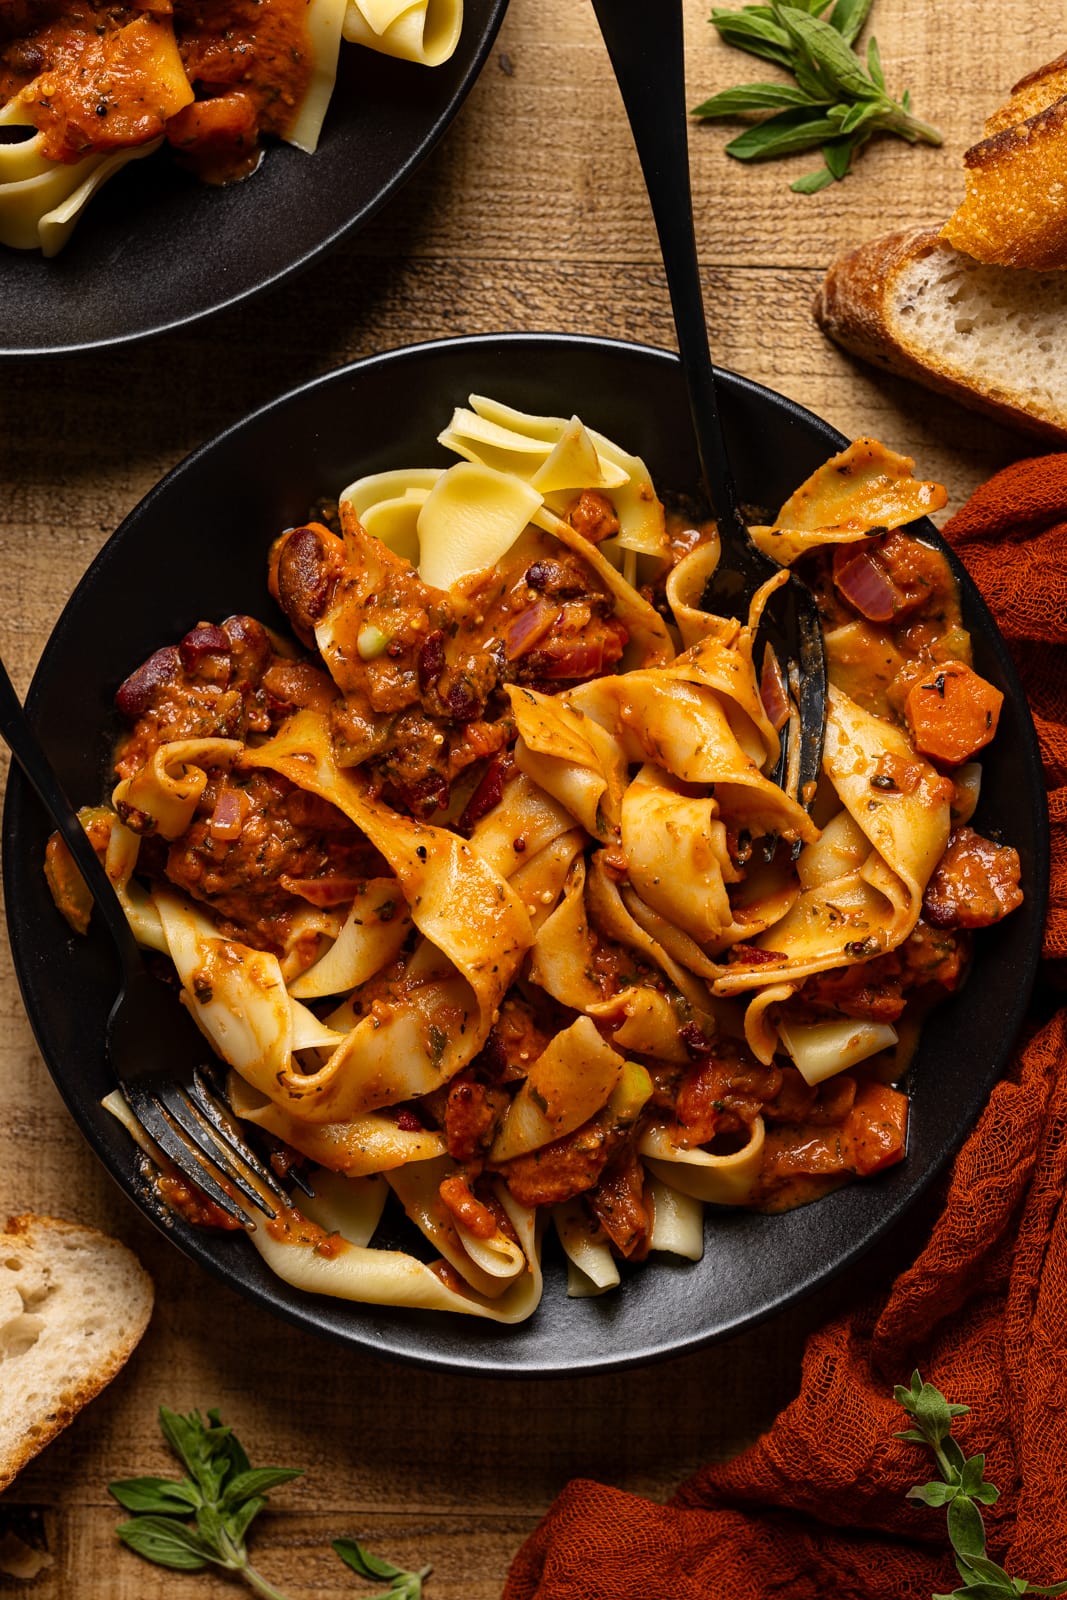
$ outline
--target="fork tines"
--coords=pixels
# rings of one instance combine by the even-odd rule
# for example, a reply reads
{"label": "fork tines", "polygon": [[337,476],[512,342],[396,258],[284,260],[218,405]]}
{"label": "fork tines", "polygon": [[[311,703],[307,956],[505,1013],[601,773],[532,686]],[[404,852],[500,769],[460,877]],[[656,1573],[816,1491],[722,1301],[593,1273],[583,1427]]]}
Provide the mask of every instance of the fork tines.
{"label": "fork tines", "polygon": [[214,1092],[201,1072],[196,1070],[188,1090],[174,1083],[125,1088],[130,1110],[167,1157],[231,1219],[252,1230],[256,1222],[238,1198],[238,1193],[271,1220],[278,1214],[269,1197],[288,1207],[290,1199],[277,1177],[248,1144],[227,1107]]}

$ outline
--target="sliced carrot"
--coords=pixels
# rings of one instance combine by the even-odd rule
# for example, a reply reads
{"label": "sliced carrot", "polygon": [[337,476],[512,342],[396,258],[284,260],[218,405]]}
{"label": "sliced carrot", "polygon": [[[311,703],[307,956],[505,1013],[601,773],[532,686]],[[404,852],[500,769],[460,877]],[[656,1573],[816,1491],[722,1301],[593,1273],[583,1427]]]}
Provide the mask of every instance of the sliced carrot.
{"label": "sliced carrot", "polygon": [[857,1175],[866,1176],[901,1161],[905,1153],[908,1103],[906,1096],[894,1088],[872,1080],[859,1085],[854,1103],[845,1124],[845,1136],[851,1152],[851,1164]]}
{"label": "sliced carrot", "polygon": [[967,761],[994,737],[1004,696],[995,687],[962,662],[950,661],[935,665],[914,684],[906,699],[905,712],[917,750],[941,763],[954,766]]}

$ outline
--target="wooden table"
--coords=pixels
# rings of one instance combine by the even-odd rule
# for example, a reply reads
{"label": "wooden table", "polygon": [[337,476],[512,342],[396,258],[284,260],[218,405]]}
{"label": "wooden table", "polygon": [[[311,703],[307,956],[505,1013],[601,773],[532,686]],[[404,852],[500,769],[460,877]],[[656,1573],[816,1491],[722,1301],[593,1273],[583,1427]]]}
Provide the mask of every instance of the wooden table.
{"label": "wooden table", "polygon": [[[106,1482],[117,1476],[171,1470],[154,1422],[158,1406],[221,1408],[258,1462],[305,1466],[308,1474],[277,1493],[254,1535],[261,1568],[295,1600],[323,1600],[364,1592],[329,1551],[329,1537],[353,1533],[403,1564],[434,1563],[429,1600],[489,1600],[498,1594],[512,1552],[571,1475],[593,1475],[652,1497],[665,1497],[699,1462],[732,1454],[765,1427],[796,1390],[803,1334],[855,1295],[880,1262],[734,1342],[680,1359],[606,1377],[486,1383],[391,1366],[297,1332],[209,1281],[138,1217],[96,1162],[61,1104],[34,1046],[5,945],[0,954],[0,1216],[30,1210],[95,1224],[127,1240],[155,1278],[158,1302],[149,1331],[123,1375],[14,1484],[4,1508],[40,1508],[54,1564],[29,1590],[0,1576],[0,1593],[29,1592],[43,1600],[149,1600],[231,1592],[224,1578],[166,1574],[118,1548]],[[0,646],[21,690],[75,581],[112,530],[159,476],[193,447],[268,397],[356,357],[424,338],[511,329],[609,334],[669,346],[674,338],[655,236],[627,128],[589,6],[569,0],[513,0],[494,52],[448,139],[383,216],[296,281],[187,331],[108,355],[9,366],[0,385],[0,536],[5,584]],[[723,157],[724,130],[696,126],[691,137],[696,216],[713,344],[722,363],[797,398],[848,434],[872,432],[948,485],[951,509],[996,468],[1035,447],[921,390],[874,373],[826,343],[809,314],[823,268],[839,249],[888,228],[944,220],[962,192],[961,154],[1010,83],[1060,50],[1061,0],[934,6],[927,0],[880,0],[874,20],[892,88],[912,87],[917,112],[943,127],[943,150],[876,142],[849,180],[812,199],[790,193],[787,182],[815,162],[744,167]],[[716,88],[766,73],[719,43],[702,0],[686,0],[691,105]]]}

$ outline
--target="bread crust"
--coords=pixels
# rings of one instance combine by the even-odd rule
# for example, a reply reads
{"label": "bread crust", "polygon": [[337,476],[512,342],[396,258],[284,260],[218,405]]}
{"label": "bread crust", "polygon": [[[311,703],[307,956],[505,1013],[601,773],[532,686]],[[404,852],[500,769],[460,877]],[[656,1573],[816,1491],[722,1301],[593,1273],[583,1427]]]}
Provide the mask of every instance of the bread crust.
{"label": "bread crust", "polygon": [[[1067,268],[1067,203],[1061,174],[1067,169],[1067,99],[1067,94],[1020,121],[1001,127],[965,152],[966,197],[942,230],[949,242],[981,261],[1038,270]],[[1049,84],[1060,79],[1058,73],[1037,81]]]}
{"label": "bread crust", "polygon": [[[0,1238],[0,1278],[11,1302],[21,1294],[24,1310],[0,1321],[0,1338],[6,1330],[42,1324],[32,1343],[0,1353],[4,1403],[0,1410],[0,1493],[8,1486],[23,1466],[72,1421],[79,1411],[117,1375],[135,1348],[149,1321],[154,1295],[152,1281],[126,1246],[101,1232],[52,1217],[26,1214],[10,1218]],[[86,1305],[86,1292],[91,1290],[91,1320],[87,1309],[79,1325],[79,1307]]]}
{"label": "bread crust", "polygon": [[1000,422],[1062,444],[1067,443],[1067,417],[1055,418],[1028,406],[1024,398],[993,393],[986,384],[961,374],[931,352],[917,348],[909,339],[894,312],[894,299],[902,270],[937,253],[957,254],[935,228],[920,228],[883,235],[844,254],[832,263],[816,296],[813,314],[822,330],[843,347],[885,369],[914,380]]}

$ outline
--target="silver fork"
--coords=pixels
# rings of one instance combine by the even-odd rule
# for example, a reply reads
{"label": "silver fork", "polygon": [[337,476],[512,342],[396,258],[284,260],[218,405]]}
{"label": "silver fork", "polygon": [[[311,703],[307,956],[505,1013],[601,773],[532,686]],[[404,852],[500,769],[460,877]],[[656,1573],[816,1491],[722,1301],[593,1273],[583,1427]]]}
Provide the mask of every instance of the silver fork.
{"label": "silver fork", "polygon": [[[96,910],[115,946],[121,969],[120,988],[107,1022],[106,1041],[111,1067],[137,1122],[171,1162],[233,1220],[249,1230],[255,1227],[251,1206],[271,1219],[278,1214],[267,1195],[287,1207],[291,1200],[275,1174],[248,1145],[227,1106],[212,1087],[205,1069],[210,1050],[192,1019],[170,990],[149,972],[113,886],[41,746],[0,659],[0,733],[61,834],[93,898]],[[297,1172],[287,1174],[302,1188],[307,1188]]]}
{"label": "silver fork", "polygon": [[[714,367],[710,353],[693,224],[686,113],[682,0],[593,0],[593,7],[615,73],[642,168],[660,242],[704,485],[717,518],[723,557],[703,599],[706,609],[747,619],[749,602],[759,587],[781,569],[754,545],[742,516],[721,417]],[[820,771],[826,712],[826,665],[817,607],[812,591],[794,573],[768,606],[761,629],[795,687],[800,729],[799,759],[788,763],[798,780],[789,788],[809,806]],[[785,748],[775,778],[787,771]]]}

